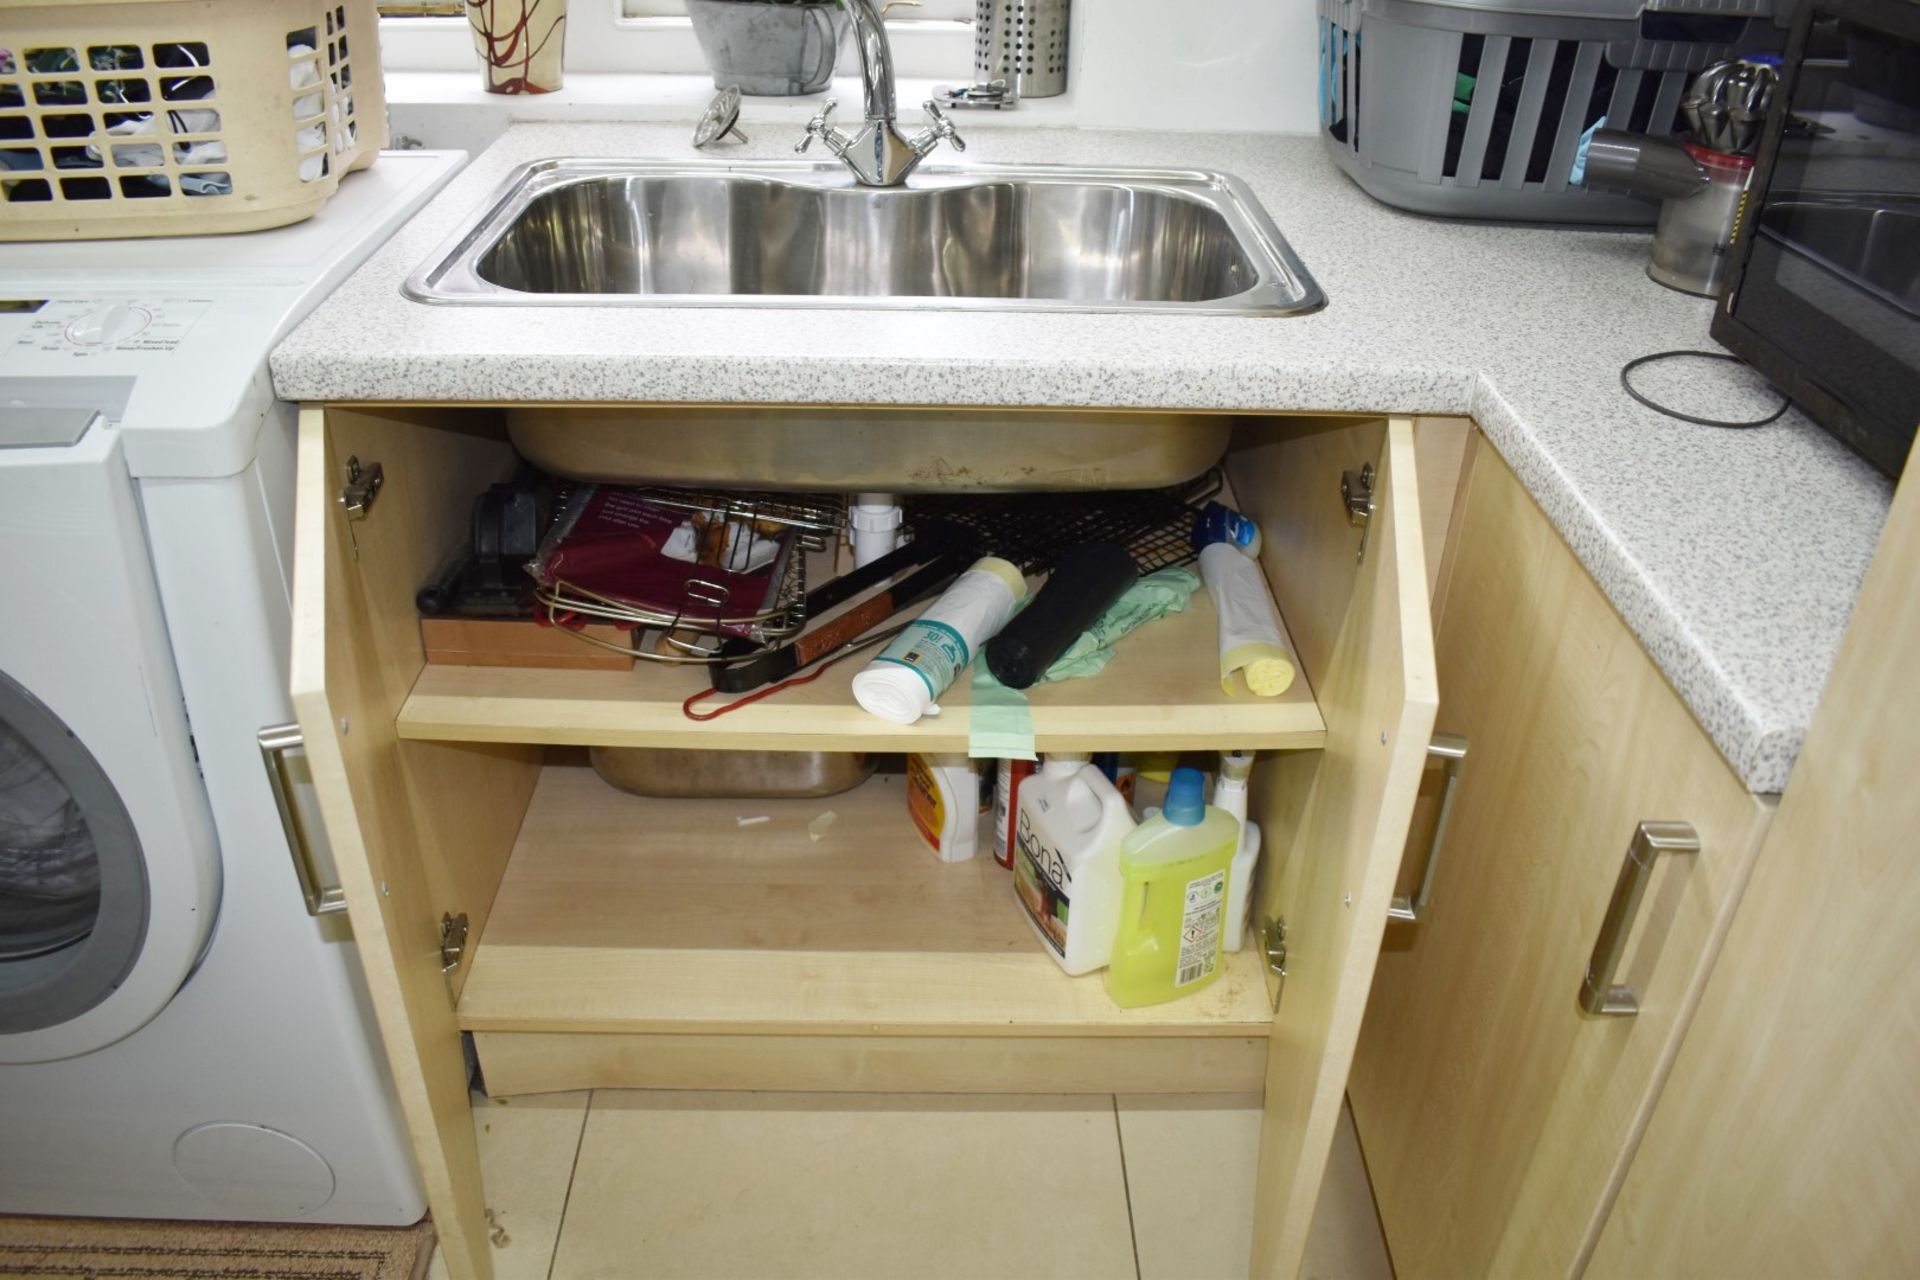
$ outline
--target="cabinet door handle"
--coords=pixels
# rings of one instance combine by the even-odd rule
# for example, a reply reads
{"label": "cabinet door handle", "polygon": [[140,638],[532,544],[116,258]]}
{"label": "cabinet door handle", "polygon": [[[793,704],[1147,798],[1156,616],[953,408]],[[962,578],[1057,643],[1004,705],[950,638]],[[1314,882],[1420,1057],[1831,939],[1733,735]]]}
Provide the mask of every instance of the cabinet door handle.
{"label": "cabinet door handle", "polygon": [[1428,845],[1422,877],[1415,896],[1395,895],[1390,904],[1389,919],[1417,923],[1423,918],[1430,904],[1436,868],[1458,783],[1460,762],[1467,756],[1468,740],[1463,736],[1435,733],[1426,753],[1443,761],[1444,779],[1440,807]]}
{"label": "cabinet door handle", "polygon": [[257,736],[270,788],[278,810],[308,914],[315,916],[344,912],[348,907],[340,885],[321,885],[314,864],[314,860],[294,808],[292,786],[287,774],[285,752],[304,746],[299,724],[285,724],[262,729]]}
{"label": "cabinet door handle", "polygon": [[1697,854],[1701,847],[1696,831],[1689,823],[1641,822],[1629,846],[1581,985],[1579,1004],[1584,1013],[1597,1016],[1635,1016],[1639,1010],[1637,995],[1626,985],[1616,985],[1615,978],[1642,898],[1660,854]]}

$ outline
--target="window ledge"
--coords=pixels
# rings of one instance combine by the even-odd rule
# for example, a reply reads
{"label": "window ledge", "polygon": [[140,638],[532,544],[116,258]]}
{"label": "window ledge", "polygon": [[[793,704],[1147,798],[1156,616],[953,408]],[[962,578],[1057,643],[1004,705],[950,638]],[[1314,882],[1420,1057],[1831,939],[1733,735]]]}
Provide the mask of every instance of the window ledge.
{"label": "window ledge", "polygon": [[[695,121],[717,92],[708,74],[567,72],[561,90],[541,95],[501,95],[484,92],[478,68],[466,71],[386,71],[385,80],[388,104],[401,108],[487,107],[496,109],[503,119],[534,121]],[[754,121],[793,122],[797,132],[830,96],[843,103],[842,114],[862,100],[862,85],[856,76],[837,77],[823,94],[800,97],[748,97],[743,102],[743,118],[750,126]],[[1072,91],[1057,98],[1026,100],[1016,110],[956,112],[952,114],[962,130],[1001,125],[1070,124],[1074,118]],[[896,85],[903,127],[915,127],[919,117],[918,104],[933,95],[934,80],[902,79]],[[405,132],[405,120],[395,126]]]}
{"label": "window ledge", "polygon": [[[688,19],[668,17],[614,21],[609,7],[603,11],[586,4],[576,4],[568,19],[564,64],[568,73],[624,73],[697,74],[706,66]],[[380,26],[383,66],[390,72],[454,72],[473,65],[475,54],[469,26],[465,18],[384,18]],[[958,78],[972,74],[973,28],[965,23],[926,20],[888,24],[897,73],[903,76]],[[841,59],[850,64],[856,59],[849,44],[842,44]]]}

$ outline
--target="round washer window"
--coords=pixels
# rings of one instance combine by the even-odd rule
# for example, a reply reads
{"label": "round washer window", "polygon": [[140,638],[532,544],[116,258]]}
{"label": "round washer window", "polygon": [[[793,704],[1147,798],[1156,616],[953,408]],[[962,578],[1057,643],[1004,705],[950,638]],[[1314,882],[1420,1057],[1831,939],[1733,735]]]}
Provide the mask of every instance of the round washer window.
{"label": "round washer window", "polygon": [[139,955],[145,937],[149,909],[146,864],[125,805],[91,753],[46,706],[14,680],[0,672],[0,1034],[30,1032],[65,1022],[93,1008],[120,986]]}
{"label": "round washer window", "polygon": [[95,926],[100,902],[100,869],[91,831],[77,801],[46,759],[12,724],[0,719],[0,963],[52,953],[87,938]]}

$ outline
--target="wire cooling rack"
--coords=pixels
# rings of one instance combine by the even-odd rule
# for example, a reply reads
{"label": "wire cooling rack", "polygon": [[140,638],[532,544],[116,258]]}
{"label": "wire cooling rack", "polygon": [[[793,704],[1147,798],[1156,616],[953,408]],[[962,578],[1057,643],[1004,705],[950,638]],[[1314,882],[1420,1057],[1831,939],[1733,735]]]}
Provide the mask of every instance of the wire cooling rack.
{"label": "wire cooling rack", "polygon": [[1150,490],[1091,490],[1043,493],[970,495],[938,494],[908,499],[908,523],[930,519],[959,526],[978,538],[979,553],[997,555],[1014,563],[1028,574],[1050,572],[1066,552],[1091,543],[1117,543],[1128,548],[1142,573],[1191,562],[1197,557],[1191,535],[1197,513],[1224,488],[1221,474],[1216,468],[1182,485]]}

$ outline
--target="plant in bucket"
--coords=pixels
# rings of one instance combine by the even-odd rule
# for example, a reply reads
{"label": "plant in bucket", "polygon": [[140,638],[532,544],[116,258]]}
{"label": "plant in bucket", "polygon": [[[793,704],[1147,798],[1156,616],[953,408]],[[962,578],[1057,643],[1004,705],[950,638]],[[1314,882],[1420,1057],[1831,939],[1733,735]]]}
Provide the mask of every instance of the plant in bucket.
{"label": "plant in bucket", "polygon": [[839,47],[852,23],[840,0],[686,0],[687,12],[717,89],[737,86],[743,94],[762,96],[796,96],[821,92],[832,78]]}
{"label": "plant in bucket", "polygon": [[567,0],[466,0],[466,9],[487,92],[501,94],[536,94],[556,91],[562,86]]}

